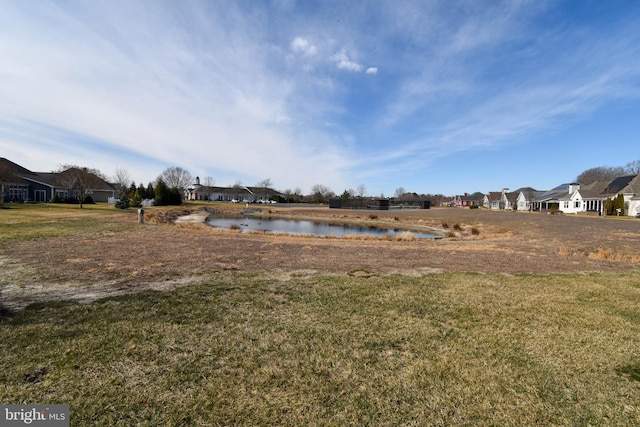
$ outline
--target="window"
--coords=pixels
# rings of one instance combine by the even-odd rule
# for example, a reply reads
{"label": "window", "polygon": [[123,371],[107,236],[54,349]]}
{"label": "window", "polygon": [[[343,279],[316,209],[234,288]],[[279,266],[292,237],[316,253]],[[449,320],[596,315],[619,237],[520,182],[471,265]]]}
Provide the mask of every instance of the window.
{"label": "window", "polygon": [[564,208],[567,209],[569,208],[569,202],[567,201],[566,200],[563,204]]}
{"label": "window", "polygon": [[10,187],[9,190],[9,200],[14,201],[23,201],[27,200],[27,189],[23,187]]}
{"label": "window", "polygon": [[576,200],[574,204],[575,209],[576,208],[580,208],[581,206],[581,202],[578,200]]}

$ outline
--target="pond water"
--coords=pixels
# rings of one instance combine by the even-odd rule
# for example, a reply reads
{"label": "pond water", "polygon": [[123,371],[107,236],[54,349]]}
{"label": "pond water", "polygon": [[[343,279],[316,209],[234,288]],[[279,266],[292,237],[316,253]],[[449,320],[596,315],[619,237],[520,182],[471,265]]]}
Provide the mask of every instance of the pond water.
{"label": "pond water", "polygon": [[[243,232],[248,231],[261,231],[279,234],[302,234],[320,236],[324,237],[329,236],[341,237],[347,235],[370,235],[379,237],[385,234],[395,235],[401,233],[405,233],[405,230],[387,229],[368,227],[323,223],[304,220],[276,219],[248,217],[238,217],[234,218],[226,217],[210,217],[206,223],[211,226],[217,228],[238,229]],[[440,236],[425,233],[415,232],[410,232],[418,238],[439,238]]]}

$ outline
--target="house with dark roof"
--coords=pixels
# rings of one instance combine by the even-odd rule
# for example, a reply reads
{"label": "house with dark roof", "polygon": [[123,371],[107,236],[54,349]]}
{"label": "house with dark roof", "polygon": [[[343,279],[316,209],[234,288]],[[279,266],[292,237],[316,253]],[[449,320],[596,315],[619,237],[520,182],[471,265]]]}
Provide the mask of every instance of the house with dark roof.
{"label": "house with dark roof", "polygon": [[544,191],[539,191],[534,189],[530,187],[524,187],[516,190],[517,195],[515,205],[517,210],[522,211],[527,211],[532,210],[532,201],[537,197],[546,192]]}
{"label": "house with dark roof", "polygon": [[[35,199],[34,188],[30,188],[30,183],[25,177],[37,178],[36,174],[21,166],[5,158],[0,158],[0,182],[2,186],[2,196],[5,202],[23,202]],[[40,190],[43,189],[39,187],[36,189]],[[40,193],[35,193],[39,195]]]}
{"label": "house with dark roof", "polygon": [[609,182],[597,181],[584,186],[579,183],[563,184],[534,198],[532,204],[532,210],[547,210],[554,206],[564,213],[598,212],[602,215],[605,201],[616,197],[620,194],[624,194],[625,206],[624,215],[634,216],[640,212],[640,202],[637,198],[640,194],[640,175],[629,175],[615,178]]}
{"label": "house with dark roof", "polygon": [[113,186],[94,174],[84,169],[70,168],[64,171],[55,173],[33,172],[5,158],[0,158],[0,181],[2,185],[4,202],[50,202],[54,196],[64,199],[77,196],[79,190],[83,191],[83,197],[90,196],[97,202],[106,202],[108,198],[115,196],[115,190]]}
{"label": "house with dark roof", "polygon": [[568,204],[572,196],[580,187],[580,183],[566,183],[558,186],[535,197],[532,202],[532,210],[537,211],[549,210],[554,207],[560,209],[560,210],[569,208]]}
{"label": "house with dark roof", "polygon": [[629,216],[636,216],[640,214],[640,174],[636,175],[630,175],[618,177],[611,181],[604,189],[601,193],[603,197],[612,199],[622,194],[624,198],[624,215]]}
{"label": "house with dark roof", "polygon": [[483,205],[484,198],[484,194],[480,192],[475,192],[471,194],[465,193],[464,195],[460,195],[456,196],[455,201],[455,207],[465,207],[478,206],[478,207]]}
{"label": "house with dark roof", "polygon": [[251,203],[258,202],[264,202],[272,200],[276,198],[284,197],[283,194],[271,188],[265,187],[251,187],[236,185],[238,186],[227,187],[205,186],[200,184],[199,177],[196,177],[195,183],[189,186],[185,191],[185,200],[231,201]]}
{"label": "house with dark roof", "polygon": [[483,207],[491,209],[512,209],[518,195],[510,194],[509,189],[505,188],[500,192],[488,192],[485,196],[483,202]]}

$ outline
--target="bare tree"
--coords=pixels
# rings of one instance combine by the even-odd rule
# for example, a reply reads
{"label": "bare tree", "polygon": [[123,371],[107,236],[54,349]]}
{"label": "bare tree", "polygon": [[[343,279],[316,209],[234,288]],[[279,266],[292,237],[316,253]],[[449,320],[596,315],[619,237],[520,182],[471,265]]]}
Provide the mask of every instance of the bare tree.
{"label": "bare tree", "polygon": [[296,187],[296,188],[292,189],[294,190],[288,189],[283,192],[288,202],[299,202],[302,194],[301,189]]}
{"label": "bare tree", "polygon": [[215,184],[215,180],[212,176],[208,176],[203,179],[202,184],[202,185],[198,190],[199,193],[206,197],[207,200],[210,200],[210,197],[213,191],[213,188],[212,188]]}
{"label": "bare tree", "polygon": [[265,188],[269,188],[273,185],[271,179],[269,178],[267,178],[261,181],[256,184],[256,187]]}
{"label": "bare tree", "polygon": [[364,184],[359,184],[357,188],[357,193],[359,197],[364,197],[364,196],[366,193],[366,188]]}
{"label": "bare tree", "polygon": [[74,196],[79,202],[80,208],[83,208],[83,204],[88,190],[99,187],[106,183],[106,178],[99,170],[73,165],[61,165],[57,173],[57,178],[59,185],[66,187],[68,192]]}
{"label": "bare tree", "polygon": [[332,191],[328,186],[317,184],[312,187],[312,201],[318,203],[322,203],[327,201],[336,195]]}
{"label": "bare tree", "polygon": [[628,163],[625,165],[625,169],[627,173],[631,174],[636,175],[640,173],[640,160],[636,160]]}
{"label": "bare tree", "polygon": [[191,174],[186,170],[180,167],[169,167],[159,176],[169,188],[176,188],[182,192],[192,184],[193,178]]}
{"label": "bare tree", "polygon": [[130,175],[127,169],[123,168],[116,168],[116,169],[112,178],[112,182],[116,185],[118,191],[121,197],[128,189],[132,182]]}
{"label": "bare tree", "polygon": [[398,198],[404,195],[406,192],[405,188],[401,187],[400,187],[396,189],[394,194],[396,198]]}
{"label": "bare tree", "polygon": [[575,180],[581,184],[586,185],[599,181],[610,181],[617,177],[625,174],[625,169],[621,167],[596,167],[583,171]]}

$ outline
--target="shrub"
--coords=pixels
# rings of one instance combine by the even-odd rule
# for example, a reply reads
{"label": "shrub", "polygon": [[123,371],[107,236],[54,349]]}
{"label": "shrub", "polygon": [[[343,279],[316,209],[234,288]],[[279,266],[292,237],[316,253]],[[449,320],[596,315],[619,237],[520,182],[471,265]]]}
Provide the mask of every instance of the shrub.
{"label": "shrub", "polygon": [[130,206],[133,207],[138,208],[142,207],[142,201],[140,197],[136,194],[137,195],[133,197],[130,202]]}
{"label": "shrub", "polygon": [[374,220],[379,218],[377,217],[379,216],[375,215],[372,214],[368,216],[370,218],[368,219]]}
{"label": "shrub", "polygon": [[457,224],[454,224],[453,229],[457,231],[463,230],[462,229],[462,228],[460,224],[459,223],[455,223]]}
{"label": "shrub", "polygon": [[395,237],[395,240],[400,241],[413,241],[417,240],[417,238],[415,234],[407,231],[407,232],[398,233]]}
{"label": "shrub", "polygon": [[125,197],[119,200],[115,203],[115,207],[119,209],[128,209],[130,206],[130,202],[128,198]]}
{"label": "shrub", "polygon": [[471,234],[476,236],[480,234],[480,232],[476,227],[472,227],[471,230]]}
{"label": "shrub", "polygon": [[444,229],[448,229],[449,227],[448,223],[444,222],[443,221],[442,226]]}
{"label": "shrub", "polygon": [[52,203],[62,203],[62,201],[60,197],[57,194],[53,196],[50,201]]}
{"label": "shrub", "polygon": [[91,195],[87,195],[84,200],[83,203],[84,204],[95,204],[95,202]]}

